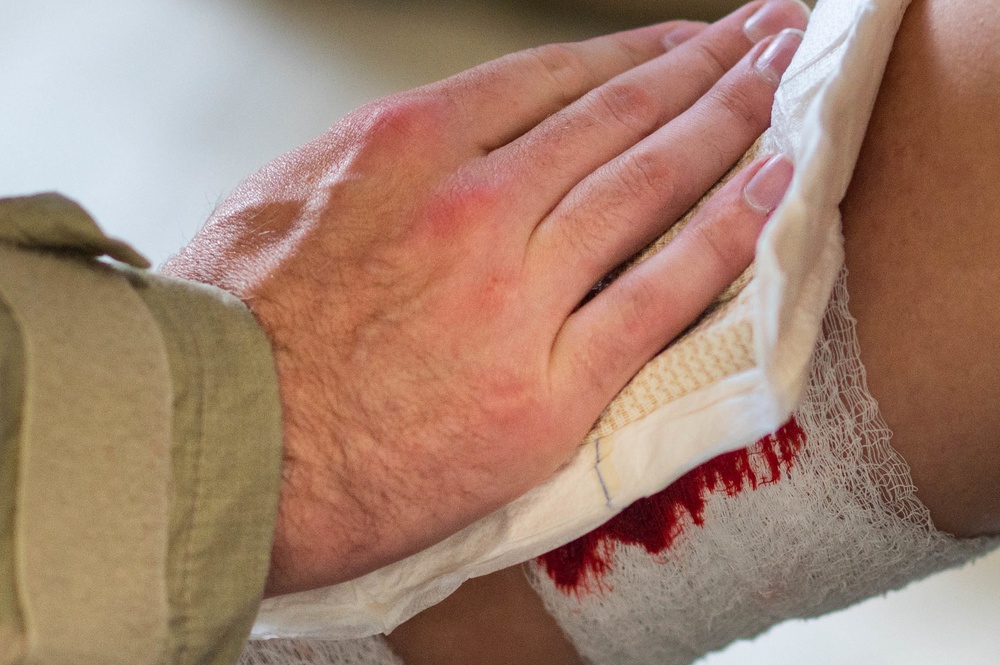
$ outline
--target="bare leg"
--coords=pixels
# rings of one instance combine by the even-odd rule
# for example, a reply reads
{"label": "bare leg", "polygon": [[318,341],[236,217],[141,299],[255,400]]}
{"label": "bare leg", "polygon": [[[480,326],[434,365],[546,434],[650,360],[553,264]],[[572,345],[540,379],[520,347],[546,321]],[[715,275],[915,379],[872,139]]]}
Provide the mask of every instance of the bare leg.
{"label": "bare leg", "polygon": [[512,663],[523,665],[575,665],[582,662],[554,620],[546,611],[541,600],[528,584],[519,566],[469,580],[457,592],[440,604],[430,608],[396,629],[388,638],[393,650],[409,665],[506,665]]}
{"label": "bare leg", "polygon": [[893,445],[909,463],[918,492],[938,527],[961,537],[1000,532],[1000,126],[996,115],[1000,102],[1000,15],[991,0],[917,0],[908,12],[892,56],[855,176],[843,207],[852,312],[858,320],[858,336],[870,387],[894,436]]}

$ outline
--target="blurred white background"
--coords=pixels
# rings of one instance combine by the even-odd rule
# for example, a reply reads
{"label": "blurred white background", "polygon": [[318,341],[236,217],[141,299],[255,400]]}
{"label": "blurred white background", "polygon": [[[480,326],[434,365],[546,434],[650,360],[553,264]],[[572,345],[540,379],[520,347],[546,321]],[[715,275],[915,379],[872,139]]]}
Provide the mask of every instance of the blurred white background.
{"label": "blurred white background", "polygon": [[[82,202],[108,231],[131,242],[158,264],[189,239],[218,202],[244,177],[271,158],[315,136],[351,109],[379,96],[434,80],[510,51],[541,43],[595,34],[623,20],[574,12],[572,0],[563,0],[561,7],[540,9],[528,3],[479,0],[437,2],[301,0],[0,0],[0,196],[55,189]],[[751,643],[739,643],[702,661],[704,665],[868,665],[991,665],[1000,662],[1000,555],[945,574],[824,619],[784,624]]]}

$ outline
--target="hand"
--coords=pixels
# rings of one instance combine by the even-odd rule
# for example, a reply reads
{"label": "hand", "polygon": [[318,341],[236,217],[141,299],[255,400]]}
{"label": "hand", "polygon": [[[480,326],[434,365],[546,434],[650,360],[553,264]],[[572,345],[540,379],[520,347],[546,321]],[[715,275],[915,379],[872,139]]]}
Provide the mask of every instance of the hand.
{"label": "hand", "polygon": [[[427,547],[521,495],[566,463],[601,411],[639,368],[688,325],[752,260],[755,238],[791,177],[787,162],[755,163],[714,196],[677,240],[580,307],[591,286],[662,233],[738,159],[768,124],[775,85],[798,43],[796,33],[752,45],[743,24],[763,4],[757,1],[712,26],[679,21],[566,45],[546,46],[502,58],[439,83],[372,103],[347,117],[317,139],[272,162],[241,185],[166,270],[229,290],[247,303],[272,342],[281,393],[285,451],[283,479],[268,594],[286,593],[348,580]],[[757,38],[806,23],[805,12],[792,0],[774,0],[749,33]]]}

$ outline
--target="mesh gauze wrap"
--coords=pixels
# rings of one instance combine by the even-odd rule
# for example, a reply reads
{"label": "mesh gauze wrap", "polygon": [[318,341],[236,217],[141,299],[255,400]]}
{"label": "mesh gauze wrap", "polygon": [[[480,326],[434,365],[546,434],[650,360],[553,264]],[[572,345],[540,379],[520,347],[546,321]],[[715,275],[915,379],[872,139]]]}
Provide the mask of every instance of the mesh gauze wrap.
{"label": "mesh gauze wrap", "polygon": [[248,642],[238,665],[404,665],[402,661],[394,655],[384,638],[379,635],[366,638],[340,641],[330,641],[303,639],[279,639]]}
{"label": "mesh gauze wrap", "polygon": [[997,545],[997,539],[958,540],[933,528],[927,508],[917,499],[907,464],[890,446],[891,434],[867,390],[842,273],[824,321],[805,398],[794,416],[805,433],[805,441],[787,475],[778,482],[730,497],[723,492],[711,495],[704,513],[704,527],[688,524],[666,553],[653,557],[639,546],[618,545],[610,572],[600,581],[604,591],[571,595],[558,589],[539,566],[532,564],[529,579],[580,654],[594,665],[682,665],[741,638],[752,637],[787,618],[812,617],[839,609],[981,555]]}

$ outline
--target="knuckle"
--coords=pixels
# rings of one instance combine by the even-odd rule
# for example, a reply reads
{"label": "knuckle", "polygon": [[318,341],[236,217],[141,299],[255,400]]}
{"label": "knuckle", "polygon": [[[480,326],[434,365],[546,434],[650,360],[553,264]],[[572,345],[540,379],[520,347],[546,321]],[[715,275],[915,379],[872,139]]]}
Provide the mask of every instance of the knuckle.
{"label": "knuckle", "polygon": [[503,183],[493,179],[475,175],[460,174],[438,190],[426,203],[423,216],[426,228],[436,237],[450,237],[475,223],[493,219],[509,199],[508,189]]}
{"label": "knuckle", "polygon": [[647,198],[654,194],[659,198],[671,199],[676,186],[676,175],[672,163],[659,152],[649,149],[630,151],[621,158],[613,170],[623,197],[630,199]]}
{"label": "knuckle", "polygon": [[602,213],[590,217],[585,221],[579,220],[574,223],[568,223],[565,219],[560,225],[564,241],[569,251],[573,254],[578,265],[589,273],[596,272],[603,263],[602,259],[606,251],[607,240],[605,229],[612,226],[608,221],[608,214]]}
{"label": "knuckle", "polygon": [[663,295],[649,279],[633,279],[628,282],[628,287],[622,295],[619,311],[622,328],[631,339],[642,339],[652,312]]}
{"label": "knuckle", "polygon": [[479,172],[471,172],[465,171],[455,176],[446,190],[450,199],[458,206],[479,213],[497,210],[509,202],[509,185],[505,179]]}
{"label": "knuckle", "polygon": [[645,48],[631,38],[631,34],[627,32],[625,33],[619,33],[610,35],[611,41],[626,58],[633,68],[645,62],[654,54],[650,52],[648,47]]}
{"label": "knuckle", "polygon": [[[725,275],[735,275],[748,265],[752,257],[748,255],[747,248],[739,242],[739,235],[726,228],[726,224],[714,223],[705,223],[692,226],[691,231],[700,256],[709,262],[715,270]],[[752,255],[752,246],[750,251]]]}
{"label": "knuckle", "polygon": [[422,143],[435,140],[436,136],[447,126],[450,109],[446,99],[440,95],[405,95],[380,100],[364,107],[359,111],[360,115],[358,130],[362,141],[375,143],[390,142],[395,145],[417,142]]}
{"label": "knuckle", "polygon": [[596,99],[600,106],[599,115],[609,119],[632,133],[646,134],[657,126],[662,113],[662,106],[651,92],[639,85],[628,82],[605,84],[596,94]]}
{"label": "knuckle", "polygon": [[[585,394],[605,394],[611,391],[610,381],[612,374],[602,361],[604,357],[621,357],[619,348],[622,343],[618,338],[608,335],[591,337],[590,343],[582,345],[576,352],[572,362],[574,379]],[[614,345],[613,349],[607,349],[607,345]]]}
{"label": "knuckle", "polygon": [[721,78],[729,71],[734,63],[731,60],[720,48],[718,44],[712,41],[698,41],[693,43],[696,50],[696,59],[699,69],[705,74],[706,78],[713,80],[717,80]]}
{"label": "knuckle", "polygon": [[528,50],[528,54],[545,77],[551,80],[563,97],[563,101],[567,104],[575,100],[590,78],[587,67],[580,53],[569,44],[552,44]]}
{"label": "knuckle", "polygon": [[482,417],[485,426],[491,430],[511,433],[528,430],[540,430],[545,420],[552,409],[551,397],[545,388],[545,383],[540,376],[524,367],[511,364],[500,364],[490,367],[488,375],[479,380],[471,398],[476,410]]}
{"label": "knuckle", "polygon": [[738,122],[747,127],[761,130],[769,124],[771,107],[770,98],[762,93],[761,86],[755,86],[744,76],[730,84],[719,87],[713,94],[713,101],[723,108],[727,114],[731,116]]}

